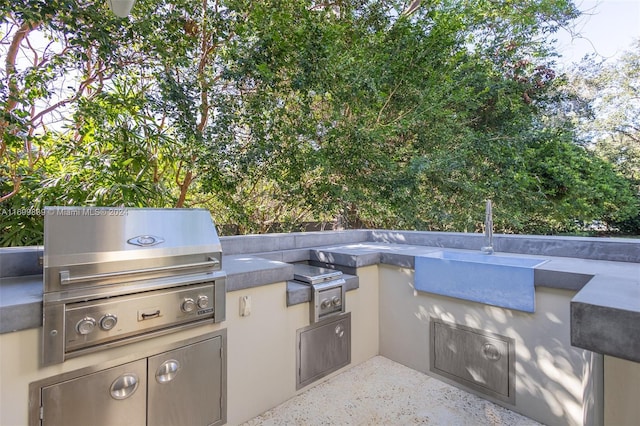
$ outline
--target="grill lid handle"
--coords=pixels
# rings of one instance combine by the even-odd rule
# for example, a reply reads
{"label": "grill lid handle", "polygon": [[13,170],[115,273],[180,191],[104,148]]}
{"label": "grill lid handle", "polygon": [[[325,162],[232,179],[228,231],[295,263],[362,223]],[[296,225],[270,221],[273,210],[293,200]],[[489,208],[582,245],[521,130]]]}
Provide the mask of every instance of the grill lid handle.
{"label": "grill lid handle", "polygon": [[215,267],[220,265],[220,260],[210,256],[207,261],[181,265],[173,266],[167,266],[143,269],[131,271],[121,271],[88,275],[82,275],[74,277],[70,277],[70,272],[66,270],[59,272],[60,280],[61,285],[68,285],[105,279],[116,278],[122,276],[142,275],[146,274],[162,272],[173,270],[178,270],[193,269],[207,267]]}

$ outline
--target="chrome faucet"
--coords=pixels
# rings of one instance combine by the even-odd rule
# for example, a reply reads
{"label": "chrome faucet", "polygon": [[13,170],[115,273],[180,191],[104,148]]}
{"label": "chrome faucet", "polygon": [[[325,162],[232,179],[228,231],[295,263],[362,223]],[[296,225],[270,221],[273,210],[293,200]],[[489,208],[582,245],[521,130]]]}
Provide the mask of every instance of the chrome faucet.
{"label": "chrome faucet", "polygon": [[481,247],[481,251],[486,254],[491,254],[494,252],[493,245],[493,228],[492,207],[492,203],[491,199],[486,199],[485,217],[484,228],[485,246]]}

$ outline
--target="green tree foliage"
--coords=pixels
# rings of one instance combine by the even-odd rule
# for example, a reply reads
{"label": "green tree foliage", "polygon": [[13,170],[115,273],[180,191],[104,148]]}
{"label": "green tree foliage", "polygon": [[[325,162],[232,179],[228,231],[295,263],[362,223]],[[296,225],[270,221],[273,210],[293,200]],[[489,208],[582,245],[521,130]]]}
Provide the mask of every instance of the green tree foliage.
{"label": "green tree foliage", "polygon": [[[127,27],[114,17],[105,14],[105,6],[95,2],[78,3],[72,0],[30,1],[0,3],[2,14],[2,50],[0,128],[0,199],[4,213],[2,217],[2,245],[32,244],[40,240],[42,221],[38,214],[32,214],[46,204],[58,204],[57,197],[62,194],[73,204],[87,203],[94,195],[90,187],[100,188],[105,182],[86,180],[78,182],[77,170],[81,170],[86,176],[90,173],[79,159],[65,158],[63,163],[56,161],[60,154],[57,149],[74,144],[80,147],[86,140],[81,133],[82,123],[67,119],[80,103],[91,103],[102,93],[117,68],[123,69],[136,63],[135,52],[127,49]],[[50,188],[50,182],[70,182],[63,188]],[[80,150],[88,159],[92,154],[91,148],[83,146]],[[99,157],[89,160],[95,165]]]}
{"label": "green tree foliage", "polygon": [[[554,115],[562,101],[546,37],[578,15],[570,0],[498,1],[474,0],[444,0],[425,2],[408,14],[406,2],[351,0],[329,3],[300,0],[228,1],[138,0],[129,19],[116,19],[101,2],[28,0],[22,5],[3,5],[2,53],[7,57],[2,75],[0,207],[7,210],[48,205],[198,206],[210,208],[217,224],[235,224],[241,233],[296,229],[305,221],[330,221],[339,216],[349,226],[468,231],[481,229],[483,198],[495,199],[497,227],[504,232],[560,232],[571,228],[576,220],[624,218],[637,212],[633,197],[614,168],[574,143],[575,137],[566,116]],[[32,215],[2,215],[3,245],[32,244],[42,221]],[[35,48],[37,38],[44,39],[46,48]]]}
{"label": "green tree foliage", "polygon": [[0,201],[3,207],[3,244],[33,243],[41,232],[42,218],[15,212],[38,211],[45,205],[184,206],[190,189],[196,178],[197,159],[205,149],[206,135],[211,132],[213,111],[210,98],[218,77],[215,72],[216,49],[225,27],[218,3],[137,1],[138,16],[154,18],[133,20],[115,18],[102,2],[82,2],[58,0],[50,2],[31,0],[22,4],[2,4],[3,22],[3,53],[6,57],[2,83],[5,88],[0,129],[2,135],[0,189]]}
{"label": "green tree foliage", "polygon": [[[627,183],[636,198],[640,198],[640,39],[638,39],[629,51],[625,52],[617,61],[597,61],[592,57],[585,58],[571,73],[570,82],[567,89],[581,107],[571,111],[571,116],[577,124],[579,137],[585,141],[585,145],[603,161],[607,163],[618,173],[626,178]],[[609,224],[636,235],[640,232],[640,215],[630,212],[626,214],[604,215]]]}

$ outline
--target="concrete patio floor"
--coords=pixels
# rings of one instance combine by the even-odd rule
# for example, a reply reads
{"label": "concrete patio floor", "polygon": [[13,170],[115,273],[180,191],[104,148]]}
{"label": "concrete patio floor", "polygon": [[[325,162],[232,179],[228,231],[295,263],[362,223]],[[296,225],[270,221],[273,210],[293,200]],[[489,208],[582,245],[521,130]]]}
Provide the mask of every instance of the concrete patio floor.
{"label": "concrete patio floor", "polygon": [[540,425],[535,421],[436,379],[380,356],[371,359],[312,388],[247,422],[242,426],[295,425],[396,425],[400,426],[421,424],[449,426],[507,425],[511,426]]}

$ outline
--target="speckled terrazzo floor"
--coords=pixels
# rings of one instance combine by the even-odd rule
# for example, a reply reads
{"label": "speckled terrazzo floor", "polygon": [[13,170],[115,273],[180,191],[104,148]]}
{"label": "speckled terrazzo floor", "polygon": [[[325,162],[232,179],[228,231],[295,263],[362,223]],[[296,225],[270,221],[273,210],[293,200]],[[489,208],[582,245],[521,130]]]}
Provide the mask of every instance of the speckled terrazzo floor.
{"label": "speckled terrazzo floor", "polygon": [[398,426],[422,424],[442,426],[520,425],[540,425],[537,422],[409,368],[381,356],[377,356],[322,383],[247,422],[242,426],[295,425],[313,426],[318,425],[373,425]]}

